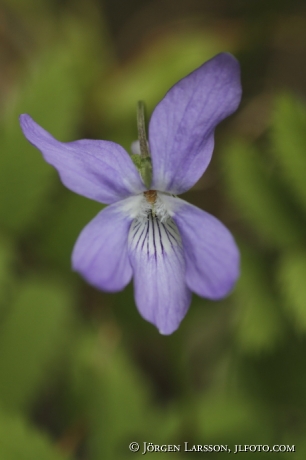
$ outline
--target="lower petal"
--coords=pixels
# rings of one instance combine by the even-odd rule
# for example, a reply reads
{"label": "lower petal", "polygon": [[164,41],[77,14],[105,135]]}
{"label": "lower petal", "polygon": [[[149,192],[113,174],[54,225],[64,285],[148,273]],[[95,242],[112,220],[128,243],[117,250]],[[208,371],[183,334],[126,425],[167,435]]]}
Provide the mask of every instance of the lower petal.
{"label": "lower petal", "polygon": [[122,212],[123,203],[132,200],[127,199],[107,207],[100,212],[82,231],[75,245],[72,256],[72,261],[73,269],[81,274],[89,283],[102,290],[110,292],[114,292],[122,290],[130,281],[132,276],[132,269],[129,261],[127,248],[128,234],[132,219],[127,213]]}
{"label": "lower petal", "polygon": [[184,249],[186,264],[186,280],[188,287],[198,295],[214,300],[220,299],[227,295],[232,289],[239,276],[240,255],[236,244],[231,234],[225,226],[217,219],[208,213],[178,198],[168,198],[175,201],[175,206],[176,210],[174,219],[177,225],[181,235]]}
{"label": "lower petal", "polygon": [[185,262],[180,235],[174,222],[170,219],[163,223],[149,213],[148,219],[134,220],[129,233],[129,255],[134,274],[135,301],[141,315],[156,326],[161,334],[170,334],[176,330],[184,317],[189,307],[191,299],[191,292],[186,285],[185,278]]}

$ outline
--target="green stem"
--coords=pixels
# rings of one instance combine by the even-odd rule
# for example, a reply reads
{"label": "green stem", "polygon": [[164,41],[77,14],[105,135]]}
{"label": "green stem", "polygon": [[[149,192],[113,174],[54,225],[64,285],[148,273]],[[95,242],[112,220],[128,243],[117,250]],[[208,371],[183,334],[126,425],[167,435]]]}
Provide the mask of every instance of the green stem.
{"label": "green stem", "polygon": [[143,101],[139,101],[137,105],[137,121],[138,135],[140,147],[140,155],[141,159],[140,166],[140,173],[144,183],[149,190],[152,180],[152,165],[146,136],[145,117],[145,106]]}
{"label": "green stem", "polygon": [[141,157],[144,158],[150,157],[149,151],[148,148],[146,135],[145,120],[145,105],[143,101],[138,101],[137,108],[137,119],[138,137],[140,145]]}

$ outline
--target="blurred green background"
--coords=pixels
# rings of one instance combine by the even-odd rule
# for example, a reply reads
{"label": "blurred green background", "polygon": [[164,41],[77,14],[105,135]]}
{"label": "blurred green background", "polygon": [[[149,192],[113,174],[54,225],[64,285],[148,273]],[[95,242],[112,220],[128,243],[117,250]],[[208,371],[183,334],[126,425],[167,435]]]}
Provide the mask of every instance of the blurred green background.
{"label": "blurred green background", "polygon": [[[296,445],[296,453],[277,453],[277,458],[306,459],[306,81],[306,3],[295,0],[108,0],[70,1],[48,0],[2,0],[0,7],[0,421],[0,460],[102,460],[141,458],[143,441],[159,444],[228,444],[233,450],[235,444]],[[234,234],[242,252],[242,275],[233,293],[220,303],[193,297],[192,305],[179,330],[169,337],[161,336],[153,326],[145,322],[136,311],[131,285],[119,294],[104,294],[85,284],[70,268],[71,250],[81,229],[102,207],[63,188],[54,170],[42,160],[40,153],[22,138],[17,115],[26,112],[61,141],[88,138],[114,140],[128,149],[136,136],[136,101],[145,100],[149,114],[171,85],[220,51],[233,52],[241,63],[244,94],[239,111],[217,128],[214,158],[204,176],[184,198],[218,217]],[[163,459],[174,455],[177,460],[197,455],[192,452],[146,454]],[[132,454],[127,447],[132,440],[141,443],[141,451]],[[206,458],[224,458],[225,453],[198,453]],[[239,458],[249,458],[251,453],[239,453]],[[256,452],[256,458],[272,454]]]}

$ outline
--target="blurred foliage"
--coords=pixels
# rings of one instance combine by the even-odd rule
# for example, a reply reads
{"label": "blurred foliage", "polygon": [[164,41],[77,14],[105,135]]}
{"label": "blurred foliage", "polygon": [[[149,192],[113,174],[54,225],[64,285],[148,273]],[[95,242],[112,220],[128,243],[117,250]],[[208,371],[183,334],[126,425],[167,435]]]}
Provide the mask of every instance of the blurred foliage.
{"label": "blurred foliage", "polygon": [[[296,444],[296,452],[277,454],[281,458],[304,459],[306,454],[306,338],[306,185],[306,106],[299,94],[306,94],[305,79],[301,78],[270,93],[274,110],[261,106],[260,93],[267,91],[264,81],[284,74],[284,54],[301,66],[300,52],[306,53],[300,40],[306,19],[302,14],[295,29],[296,18],[292,12],[291,21],[281,15],[286,10],[284,2],[276,22],[272,3],[265,10],[265,2],[250,2],[250,11],[238,12],[238,2],[227,3],[226,14],[214,9],[214,27],[208,27],[205,8],[197,19],[190,14],[155,34],[147,34],[139,52],[120,60],[98,2],[56,2],[49,0],[9,1],[0,6],[3,19],[0,25],[1,53],[3,71],[0,81],[1,116],[0,125],[0,460],[106,459],[141,458],[143,442],[158,444],[228,444],[233,451],[235,444]],[[234,118],[218,129],[216,156],[206,175],[188,196],[216,214],[233,230],[242,251],[241,277],[233,294],[222,302],[213,303],[195,297],[190,311],[178,331],[170,337],[163,337],[139,316],[134,305],[132,287],[113,295],[99,293],[70,272],[70,255],[79,232],[103,206],[65,190],[54,171],[22,136],[17,115],[25,112],[62,141],[85,137],[110,139],[123,144],[128,150],[136,135],[136,102],[143,98],[150,112],[172,84],[221,50],[234,51],[241,61],[246,95],[236,124]],[[144,9],[136,24],[146,29],[151,17],[150,2],[144,2]],[[139,453],[130,453],[128,446],[133,440],[141,444]],[[182,451],[174,455],[180,459],[196,454]],[[173,454],[157,452],[150,454],[161,459]],[[215,185],[225,192],[215,200]],[[265,29],[259,41],[258,20]],[[267,51],[272,42],[276,54],[268,56]],[[221,458],[222,453],[213,452],[205,457]],[[128,24],[133,34],[136,22]],[[251,454],[239,453],[241,460]],[[160,16],[167,17],[164,7]],[[257,458],[267,454],[256,452]]]}
{"label": "blurred foliage", "polygon": [[18,458],[25,460],[39,459],[44,460],[68,460],[67,456],[60,453],[59,449],[53,446],[51,441],[44,435],[38,432],[30,426],[27,421],[20,416],[8,414],[4,412],[0,414],[0,452],[1,458],[8,460],[14,460]]}

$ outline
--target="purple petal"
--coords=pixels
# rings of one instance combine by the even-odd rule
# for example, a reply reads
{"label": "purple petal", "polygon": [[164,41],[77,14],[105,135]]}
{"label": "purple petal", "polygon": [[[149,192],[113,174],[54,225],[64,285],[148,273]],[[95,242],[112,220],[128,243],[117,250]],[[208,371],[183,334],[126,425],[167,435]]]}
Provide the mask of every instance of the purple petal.
{"label": "purple petal", "polygon": [[176,194],[183,193],[194,185],[206,169],[210,161],[214,145],[214,130],[217,124],[236,110],[241,98],[240,70],[237,60],[230,54],[222,53],[207,62],[172,87],[155,109],[152,115],[149,127],[149,138],[153,169],[153,179],[151,188]]}
{"label": "purple petal", "polygon": [[88,198],[104,203],[109,204],[142,191],[146,189],[141,180],[140,176],[128,154],[121,146],[113,142],[96,140],[82,140],[64,143],[58,141],[42,128],[26,113],[20,116],[21,127],[26,139],[41,151],[46,161],[56,168],[64,185],[71,190]]}
{"label": "purple petal", "polygon": [[149,219],[142,221],[134,220],[129,235],[129,253],[134,275],[134,284],[136,304],[141,315],[148,321],[154,324],[159,330],[161,334],[170,334],[176,330],[188,310],[191,299],[191,293],[185,283],[185,262],[179,233],[173,221],[161,222],[149,213]]}
{"label": "purple petal", "polygon": [[73,249],[72,260],[73,269],[81,274],[89,283],[102,290],[113,292],[122,290],[129,282],[132,276],[132,269],[129,261],[127,248],[128,234],[132,219],[127,214],[122,212],[122,202],[110,205],[103,210],[83,229]]}
{"label": "purple petal", "polygon": [[184,201],[177,198],[171,198],[181,203],[177,208],[174,219],[177,225],[181,235],[184,249],[186,264],[186,281],[189,288],[200,296],[215,300],[220,299],[227,295],[232,289],[239,276],[239,272],[240,258],[239,251],[231,234],[228,230],[218,219],[198,208]]}

